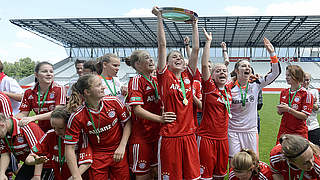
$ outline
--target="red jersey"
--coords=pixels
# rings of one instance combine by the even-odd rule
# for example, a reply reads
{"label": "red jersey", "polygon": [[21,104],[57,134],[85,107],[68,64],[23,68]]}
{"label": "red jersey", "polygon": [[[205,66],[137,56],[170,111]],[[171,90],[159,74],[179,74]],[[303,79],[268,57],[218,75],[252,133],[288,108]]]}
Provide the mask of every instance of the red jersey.
{"label": "red jersey", "polygon": [[[48,156],[46,157],[54,162],[53,170],[54,168],[55,178],[57,180],[67,180],[71,175],[67,164],[65,161],[65,154],[64,156],[65,146],[63,141],[61,138],[61,158],[63,158],[59,160],[59,136],[57,136],[53,129],[51,129],[44,135],[36,145],[32,148],[33,152],[39,155],[43,155]],[[83,138],[80,139],[75,148],[76,152],[77,155],[78,153],[78,161],[79,165],[87,163],[92,163],[92,151],[90,146],[88,146],[87,136],[83,135]],[[62,168],[59,161],[63,162]],[[60,167],[61,167],[61,171],[60,172]]]}
{"label": "red jersey", "polygon": [[[128,105],[141,105],[142,108],[152,113],[159,115],[161,114],[160,104],[160,100],[156,98],[155,89],[151,83],[141,75],[137,75],[130,80],[128,86],[128,92],[127,101]],[[132,122],[132,132],[130,138],[130,144],[144,143],[148,143],[153,142],[158,140],[159,136],[160,127],[160,123],[158,123],[145,119],[140,118],[134,114],[133,107],[131,112]],[[157,86],[157,81],[155,77],[152,77],[153,84]]]}
{"label": "red jersey", "polygon": [[5,116],[7,118],[11,116],[12,116],[12,110],[13,112],[11,104],[9,97],[1,92],[0,93],[0,113],[3,113]]}
{"label": "red jersey", "polygon": [[194,133],[196,128],[194,121],[193,114],[193,94],[192,90],[193,78],[192,71],[188,66],[181,74],[181,79],[183,79],[186,94],[186,98],[188,102],[187,105],[182,104],[184,99],[182,91],[180,85],[180,79],[177,79],[173,72],[169,71],[167,65],[162,72],[157,71],[157,75],[159,84],[159,90],[161,98],[162,103],[164,107],[164,112],[174,112],[176,115],[176,120],[171,123],[162,124],[160,131],[161,136],[171,137],[175,137],[180,136],[189,135]]}
{"label": "red jersey", "polygon": [[12,152],[18,161],[25,161],[25,160],[30,153],[31,151],[30,149],[35,145],[36,145],[41,138],[44,134],[42,130],[40,129],[38,125],[32,122],[27,125],[22,127],[18,126],[18,122],[19,120],[13,117],[12,116],[13,128],[12,135],[6,135],[7,141],[3,137],[1,140],[0,151],[1,153]]}
{"label": "red jersey", "polygon": [[[272,172],[268,164],[264,163],[265,162],[260,161],[258,165],[259,166],[259,170],[258,174],[254,174],[251,179],[252,180],[270,180],[274,179],[272,177]],[[231,170],[229,174],[229,180],[239,180],[239,178],[235,176],[235,174],[232,168],[231,169]]]}
{"label": "red jersey", "polygon": [[[49,88],[48,94],[40,111],[39,113],[39,110],[41,106],[42,105],[39,106],[38,101],[38,91],[39,85],[38,83],[31,89],[26,90],[23,97],[22,103],[20,107],[20,111],[29,111],[33,110],[37,115],[42,114],[53,111],[57,105],[65,105],[66,103],[66,93],[64,87],[57,84],[53,82]],[[49,119],[47,120],[43,120],[38,122],[40,128],[45,132],[52,128]],[[43,101],[44,95],[41,95],[40,100],[40,105]]]}
{"label": "red jersey", "polygon": [[226,90],[228,94],[228,99],[227,98],[226,94],[224,89],[220,90],[215,84],[211,77],[207,81],[203,82],[203,109],[202,120],[200,126],[197,131],[198,135],[203,137],[222,140],[228,138],[227,134],[228,130],[228,124],[229,118],[228,111],[226,107],[228,101],[230,106],[232,102],[231,92],[231,88],[229,86],[225,86]]}
{"label": "red jersey", "polygon": [[[281,174],[284,178],[285,180],[289,179],[289,164],[285,157],[282,153],[282,148],[281,144],[278,144],[271,150],[270,155],[270,163],[271,169],[274,174]],[[320,179],[320,157],[315,155],[314,156],[314,164],[313,168],[309,171],[305,171],[303,175],[303,179]],[[292,180],[296,179],[300,179],[299,178],[301,174],[301,170],[290,166],[290,175]]]}
{"label": "red jersey", "polygon": [[[277,139],[279,139],[282,134],[297,134],[302,136],[307,139],[308,139],[308,129],[306,124],[306,120],[304,120],[298,119],[289,113],[285,112],[284,112],[282,116],[281,122]],[[297,92],[293,100],[292,101],[291,108],[298,111],[302,112],[309,116],[311,114],[313,106],[313,98],[312,94],[308,92],[305,88],[301,87]],[[281,91],[280,98],[280,103],[284,103],[289,104],[289,89],[284,89]],[[290,96],[290,100],[291,100],[295,92],[291,92]]]}
{"label": "red jersey", "polygon": [[[111,96],[107,96],[102,99],[100,109],[97,111],[87,107],[83,104],[72,114],[68,122],[66,131],[65,140],[64,142],[67,144],[75,144],[79,141],[79,137],[82,129],[84,134],[88,134],[89,141],[91,145],[93,152],[112,152],[116,150],[121,141],[123,128],[122,129],[121,123],[125,123],[130,117],[129,113],[126,107],[117,97]],[[96,133],[98,131],[100,139],[100,143],[98,143]],[[90,121],[89,110],[91,114],[93,119],[93,124],[91,120]],[[92,125],[94,124],[96,128],[96,131]]]}

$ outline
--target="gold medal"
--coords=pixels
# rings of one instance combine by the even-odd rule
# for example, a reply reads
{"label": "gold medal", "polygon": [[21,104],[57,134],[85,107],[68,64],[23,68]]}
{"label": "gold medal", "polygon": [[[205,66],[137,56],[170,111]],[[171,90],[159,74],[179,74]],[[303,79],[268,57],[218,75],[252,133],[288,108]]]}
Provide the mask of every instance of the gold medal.
{"label": "gold medal", "polygon": [[188,100],[186,99],[184,99],[183,102],[184,105],[187,105],[188,104]]}
{"label": "gold medal", "polygon": [[98,134],[97,137],[97,142],[100,143],[100,138]]}

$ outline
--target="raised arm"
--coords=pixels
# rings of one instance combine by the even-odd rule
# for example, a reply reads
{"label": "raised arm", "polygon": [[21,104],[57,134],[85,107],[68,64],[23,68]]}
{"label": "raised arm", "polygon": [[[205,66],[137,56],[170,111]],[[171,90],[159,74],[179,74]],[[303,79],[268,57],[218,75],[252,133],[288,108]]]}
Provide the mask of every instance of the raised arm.
{"label": "raised arm", "polygon": [[189,45],[190,41],[190,40],[188,36],[187,35],[184,39],[184,43],[187,56],[187,58],[190,58],[191,56],[191,49]]}
{"label": "raised arm", "polygon": [[195,17],[192,21],[192,48],[191,57],[189,59],[189,66],[191,69],[193,73],[193,75],[195,74],[197,67],[198,58],[199,50],[199,40],[198,23],[198,19],[196,18]]}
{"label": "raised arm", "polygon": [[164,29],[163,25],[163,21],[161,12],[160,12],[158,7],[153,7],[152,12],[156,17],[157,15],[157,21],[158,19],[157,26],[157,32],[158,50],[158,70],[161,71],[165,68],[166,64],[166,42]]}
{"label": "raised arm", "polygon": [[212,34],[211,32],[208,34],[205,29],[204,27],[203,30],[203,31],[205,35],[206,39],[205,47],[204,47],[201,61],[202,69],[201,67],[202,71],[202,77],[204,81],[207,81],[210,77],[209,65],[209,61],[210,47],[212,39]]}
{"label": "raised arm", "polygon": [[279,76],[281,72],[281,68],[273,46],[267,38],[264,38],[264,44],[267,51],[269,52],[271,60],[271,71],[268,73],[263,77],[258,80],[261,82],[261,88],[262,88],[270,84]]}
{"label": "raised arm", "polygon": [[229,58],[227,50],[227,46],[225,42],[222,42],[221,45],[224,59],[224,63],[227,67],[229,64]]}

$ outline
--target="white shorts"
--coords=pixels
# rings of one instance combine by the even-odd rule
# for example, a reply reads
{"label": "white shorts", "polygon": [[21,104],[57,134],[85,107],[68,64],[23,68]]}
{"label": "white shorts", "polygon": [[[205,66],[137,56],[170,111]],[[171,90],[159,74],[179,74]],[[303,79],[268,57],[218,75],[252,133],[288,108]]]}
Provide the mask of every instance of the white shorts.
{"label": "white shorts", "polygon": [[245,149],[250,149],[254,150],[254,151],[259,158],[259,152],[258,147],[259,141],[259,137],[257,132],[230,132],[229,130],[228,134],[229,150],[229,158],[231,158],[242,149],[247,148]]}

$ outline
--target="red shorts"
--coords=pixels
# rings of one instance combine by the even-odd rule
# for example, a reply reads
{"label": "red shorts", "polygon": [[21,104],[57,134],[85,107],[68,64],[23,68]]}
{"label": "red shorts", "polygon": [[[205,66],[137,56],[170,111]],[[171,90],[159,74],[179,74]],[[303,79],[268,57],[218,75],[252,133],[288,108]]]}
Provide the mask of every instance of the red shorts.
{"label": "red shorts", "polygon": [[221,178],[227,175],[227,170],[228,160],[229,150],[228,139],[224,140],[217,140],[211,139],[204,137],[198,136],[197,139],[198,144],[199,148],[200,160],[200,166],[201,178],[209,178],[207,179],[214,177],[218,178],[221,177]]}
{"label": "red shorts", "polygon": [[[128,180],[130,179],[128,162],[127,161],[127,154],[125,154],[123,160],[119,162],[115,162],[113,159],[113,152],[111,153],[104,152],[101,152],[97,153],[93,153],[93,162],[90,169],[89,173],[90,179],[106,179],[110,178],[112,180]],[[107,176],[111,175],[110,176],[110,177]]]}
{"label": "red shorts", "polygon": [[133,144],[129,145],[129,162],[130,168],[132,172],[137,174],[142,175],[146,174],[151,170],[150,167],[155,166],[157,166],[157,155],[158,143],[156,140],[155,142],[143,144]]}
{"label": "red shorts", "polygon": [[186,179],[184,180],[192,179],[196,179],[200,178],[200,169],[199,152],[198,154],[196,139],[194,134],[189,135],[178,137],[160,137],[158,147],[158,160],[159,164],[158,169],[158,173],[159,179],[167,180],[168,179]]}

